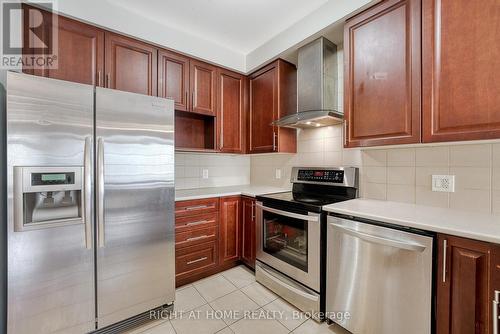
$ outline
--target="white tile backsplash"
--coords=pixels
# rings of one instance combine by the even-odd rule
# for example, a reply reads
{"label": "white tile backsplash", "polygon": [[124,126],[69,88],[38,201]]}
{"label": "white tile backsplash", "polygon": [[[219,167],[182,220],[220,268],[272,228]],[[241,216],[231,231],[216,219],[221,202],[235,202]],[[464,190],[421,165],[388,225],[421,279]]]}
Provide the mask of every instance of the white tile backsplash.
{"label": "white tile backsplash", "polygon": [[[221,186],[226,186],[241,185],[250,183],[250,157],[246,155],[212,154],[202,153],[182,153],[178,152],[175,157],[176,185],[176,189],[188,189]],[[208,178],[204,179],[202,174],[204,169],[208,170]]]}

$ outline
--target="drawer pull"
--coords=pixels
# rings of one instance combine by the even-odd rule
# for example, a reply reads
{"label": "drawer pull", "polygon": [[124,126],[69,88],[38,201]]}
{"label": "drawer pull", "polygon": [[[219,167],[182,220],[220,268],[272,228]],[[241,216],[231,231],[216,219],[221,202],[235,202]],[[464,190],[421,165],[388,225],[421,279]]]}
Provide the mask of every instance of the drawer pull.
{"label": "drawer pull", "polygon": [[203,258],[199,258],[195,260],[189,261],[187,263],[188,265],[193,264],[198,262],[203,261],[208,259],[208,257],[201,257]]}
{"label": "drawer pull", "polygon": [[211,236],[206,235],[202,235],[202,236],[187,238],[186,241],[194,241],[209,238],[207,237],[215,236],[213,235],[209,235]]}
{"label": "drawer pull", "polygon": [[195,226],[205,224],[216,222],[213,220],[201,220],[203,221],[190,222],[185,225],[186,226]]}
{"label": "drawer pull", "polygon": [[205,209],[212,207],[213,206],[205,205],[197,205],[199,206],[194,206],[186,207],[185,210],[188,211],[196,210]]}

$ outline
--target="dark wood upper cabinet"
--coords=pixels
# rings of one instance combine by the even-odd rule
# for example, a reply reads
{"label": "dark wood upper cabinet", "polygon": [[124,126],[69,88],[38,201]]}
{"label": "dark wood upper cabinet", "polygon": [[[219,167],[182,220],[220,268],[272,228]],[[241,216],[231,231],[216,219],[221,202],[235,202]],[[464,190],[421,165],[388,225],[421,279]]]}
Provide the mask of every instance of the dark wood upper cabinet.
{"label": "dark wood upper cabinet", "polygon": [[255,269],[256,251],[255,216],[255,199],[246,197],[242,197],[242,261],[250,267]]}
{"label": "dark wood upper cabinet", "polygon": [[272,122],[286,115],[297,112],[296,89],[296,70],[295,66],[280,59],[253,73],[249,78],[250,94],[249,128],[248,133],[249,153],[283,152],[296,153],[296,129],[273,127]]}
{"label": "dark wood upper cabinet", "polygon": [[158,56],[158,96],[160,97],[172,99],[175,101],[175,109],[182,111],[189,111],[189,58],[183,56],[166,50],[160,50]]}
{"label": "dark wood upper cabinet", "polygon": [[106,32],[105,65],[106,70],[105,83],[106,87],[140,94],[157,96],[157,49],[151,45],[113,33]]}
{"label": "dark wood upper cabinet", "polygon": [[469,1],[465,0],[423,0],[423,142],[484,139],[500,138],[500,84],[498,77],[500,70],[500,47],[498,31],[500,19],[500,6],[498,0]]}
{"label": "dark wood upper cabinet", "polygon": [[244,148],[245,110],[246,86],[246,80],[245,76],[223,69],[217,69],[217,125],[218,147],[220,152],[235,153],[244,153]]}
{"label": "dark wood upper cabinet", "polygon": [[[29,31],[27,22],[33,19],[30,14],[29,9],[42,13],[43,17],[42,25],[37,28],[36,36],[42,40],[45,44],[57,49],[53,51],[57,57],[57,66],[54,68],[44,68],[32,70],[24,70],[24,72],[51,78],[98,86],[102,85],[104,72],[104,31],[96,27],[44,11],[40,9],[24,5],[24,20],[26,20],[24,27],[24,39],[25,43],[29,43],[35,38],[35,34]],[[54,25],[57,30],[57,42],[51,39],[53,36],[50,31]]]}
{"label": "dark wood upper cabinet", "polygon": [[215,116],[216,112],[216,67],[196,60],[190,60],[190,75],[191,105],[190,111],[202,114]]}
{"label": "dark wood upper cabinet", "polygon": [[345,125],[345,147],[354,147],[416,143],[420,142],[421,94],[421,9],[420,0],[389,0],[378,4],[346,22],[344,30],[344,78],[345,82],[344,97]]}
{"label": "dark wood upper cabinet", "polygon": [[437,297],[437,309],[436,334],[490,334],[492,292],[490,286],[491,251],[494,247],[488,243],[444,235],[438,235],[438,244]]}
{"label": "dark wood upper cabinet", "polygon": [[230,197],[226,197],[220,198],[219,231],[220,235],[219,240],[219,265],[220,265],[230,262],[239,261],[241,254],[241,196],[232,196]]}

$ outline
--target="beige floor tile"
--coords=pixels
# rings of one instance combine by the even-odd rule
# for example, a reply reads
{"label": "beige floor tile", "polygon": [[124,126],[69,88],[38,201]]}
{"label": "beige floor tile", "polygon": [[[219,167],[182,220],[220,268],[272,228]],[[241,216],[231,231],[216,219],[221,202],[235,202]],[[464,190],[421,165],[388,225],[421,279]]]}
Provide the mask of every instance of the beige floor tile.
{"label": "beige floor tile", "polygon": [[234,332],[228,327],[225,328],[215,334],[234,334]]}
{"label": "beige floor tile", "polygon": [[278,315],[276,318],[279,322],[291,331],[298,327],[308,319],[305,314],[301,312],[296,308],[292,305],[288,303],[280,298],[279,298],[264,306],[263,309],[270,311],[274,311]]}
{"label": "beige floor tile", "polygon": [[260,306],[263,306],[273,301],[279,297],[268,289],[263,286],[257,282],[243,288],[240,290],[244,293]]}
{"label": "beige floor tile", "polygon": [[254,273],[250,270],[243,266],[239,266],[228,270],[222,273],[223,276],[234,284],[237,288],[241,288],[249,285],[255,282],[255,277]]}
{"label": "beige floor tile", "polygon": [[245,312],[257,310],[260,307],[256,303],[243,293],[241,291],[237,290],[214,301],[209,304],[215,311],[219,311],[224,312],[225,316],[223,320],[229,325],[245,317]]}
{"label": "beige floor tile", "polygon": [[147,332],[147,330],[148,330],[165,322],[169,320],[152,320],[140,326],[134,328],[130,330],[124,332],[123,334],[137,334]]}
{"label": "beige floor tile", "polygon": [[176,291],[176,298],[174,304],[174,311],[177,312],[189,311],[199,307],[207,303],[206,301],[194,287],[195,286],[189,286],[189,287]]}
{"label": "beige floor tile", "polygon": [[170,322],[171,321],[164,321],[164,322],[145,331],[140,334],[176,334],[173,327]]}
{"label": "beige floor tile", "polygon": [[335,324],[329,326],[325,323],[327,322],[319,323],[311,319],[310,319],[293,331],[294,334],[350,334],[348,331],[339,326]]}
{"label": "beige floor tile", "polygon": [[216,275],[199,281],[194,283],[194,286],[206,301],[210,302],[225,295],[230,293],[236,290],[236,287],[229,281],[221,275]]}
{"label": "beige floor tile", "polygon": [[235,334],[284,334],[289,333],[288,329],[282,325],[276,320],[272,319],[243,319],[231,325],[230,327]]}
{"label": "beige floor tile", "polygon": [[213,309],[208,304],[199,308],[185,313],[177,318],[171,320],[171,323],[177,334],[213,334],[223,329],[227,326],[223,321],[215,318]]}

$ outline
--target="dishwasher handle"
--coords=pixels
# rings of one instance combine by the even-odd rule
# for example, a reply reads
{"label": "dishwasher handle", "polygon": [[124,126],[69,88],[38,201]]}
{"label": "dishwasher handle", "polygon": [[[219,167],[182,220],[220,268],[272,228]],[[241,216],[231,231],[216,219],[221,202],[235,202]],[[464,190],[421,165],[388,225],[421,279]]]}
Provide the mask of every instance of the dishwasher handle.
{"label": "dishwasher handle", "polygon": [[426,246],[417,243],[413,243],[401,240],[392,239],[374,235],[355,230],[335,223],[330,223],[330,225],[337,229],[341,230],[342,232],[361,239],[368,242],[393,247],[410,251],[423,252],[426,248]]}

